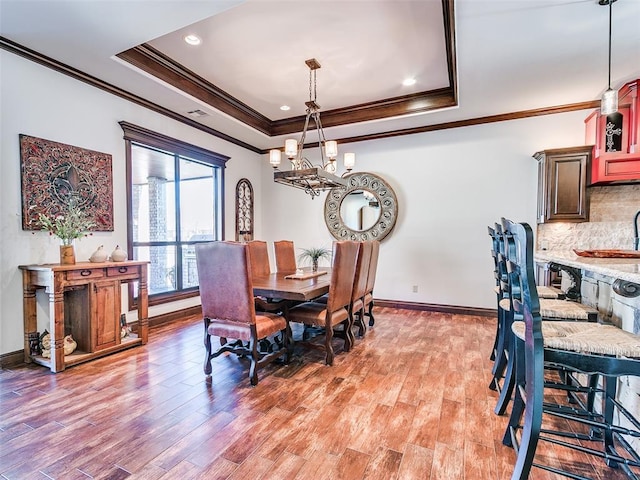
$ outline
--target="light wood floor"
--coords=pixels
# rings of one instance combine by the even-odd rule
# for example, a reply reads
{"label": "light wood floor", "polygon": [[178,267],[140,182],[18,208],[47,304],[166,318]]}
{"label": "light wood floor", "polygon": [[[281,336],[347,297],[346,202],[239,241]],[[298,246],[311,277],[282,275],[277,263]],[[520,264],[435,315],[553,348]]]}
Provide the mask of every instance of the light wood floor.
{"label": "light wood floor", "polygon": [[[214,374],[210,380],[203,375],[203,329],[200,319],[186,320],[152,330],[149,344],[68,369],[55,375],[36,365],[0,371],[0,475],[9,479],[195,479],[417,479],[509,479],[515,453],[500,443],[507,418],[493,415],[496,394],[488,389],[491,364],[488,358],[494,335],[494,319],[490,318],[378,308],[376,327],[346,355],[341,350],[341,340],[336,340],[336,359],[333,368],[323,365],[323,352],[299,350],[290,366],[272,365],[259,372],[260,384],[252,389],[248,384],[247,363],[229,355],[213,360]],[[582,459],[555,458],[564,465],[575,460],[596,479],[622,478],[615,472]],[[538,470],[530,478],[539,479],[559,478]],[[561,455],[548,447],[543,453],[548,456]]]}

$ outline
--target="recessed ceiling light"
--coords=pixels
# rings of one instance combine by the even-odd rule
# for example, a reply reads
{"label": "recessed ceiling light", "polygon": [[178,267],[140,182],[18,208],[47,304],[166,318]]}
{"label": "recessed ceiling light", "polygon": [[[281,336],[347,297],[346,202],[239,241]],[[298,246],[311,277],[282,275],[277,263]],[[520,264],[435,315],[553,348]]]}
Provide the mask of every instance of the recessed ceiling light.
{"label": "recessed ceiling light", "polygon": [[286,105],[282,105],[280,108],[280,110],[284,111],[288,111],[290,110],[290,106]]}
{"label": "recessed ceiling light", "polygon": [[402,82],[403,86],[411,86],[415,84],[416,83],[416,79],[414,78],[407,78]]}
{"label": "recessed ceiling light", "polygon": [[193,34],[189,34],[184,37],[184,41],[190,45],[198,45],[201,43],[201,39],[197,36]]}

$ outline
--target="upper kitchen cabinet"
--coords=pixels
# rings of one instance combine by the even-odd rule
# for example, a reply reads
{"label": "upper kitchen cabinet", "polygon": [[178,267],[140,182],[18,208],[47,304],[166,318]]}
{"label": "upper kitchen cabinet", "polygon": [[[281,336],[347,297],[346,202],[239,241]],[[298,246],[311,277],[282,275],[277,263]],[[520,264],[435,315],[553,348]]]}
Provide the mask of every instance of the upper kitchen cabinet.
{"label": "upper kitchen cabinet", "polygon": [[577,147],[545,150],[536,153],[532,156],[538,161],[538,199],[537,222],[542,223],[559,221],[568,222],[584,222],[588,220],[589,193],[587,189],[593,147],[590,145]]}
{"label": "upper kitchen cabinet", "polygon": [[598,109],[585,119],[586,133],[586,144],[595,144],[592,166],[592,176],[591,180],[593,185],[604,185],[614,183],[635,183],[640,182],[640,147],[638,143],[640,138],[640,105],[638,105],[638,88],[640,84],[640,78],[624,85],[618,92],[618,112],[604,117]]}

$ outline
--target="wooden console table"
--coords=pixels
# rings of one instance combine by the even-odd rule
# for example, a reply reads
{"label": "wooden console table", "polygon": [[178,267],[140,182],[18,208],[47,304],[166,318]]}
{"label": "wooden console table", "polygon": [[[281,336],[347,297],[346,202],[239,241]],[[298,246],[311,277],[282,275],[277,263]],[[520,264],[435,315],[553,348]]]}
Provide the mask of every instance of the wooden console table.
{"label": "wooden console table", "polygon": [[[98,263],[83,262],[72,265],[49,264],[18,266],[22,270],[23,280],[24,341],[25,363],[34,362],[49,367],[52,372],[59,372],[70,366],[131,347],[147,343],[148,331],[147,261],[127,261]],[[49,297],[49,311],[51,343],[51,359],[32,353],[31,343],[37,336],[37,318],[36,289],[44,288]],[[137,334],[121,338],[120,316],[121,310],[121,283],[138,282]],[[76,351],[69,355],[64,356],[63,343],[64,337],[70,333],[77,343]]]}

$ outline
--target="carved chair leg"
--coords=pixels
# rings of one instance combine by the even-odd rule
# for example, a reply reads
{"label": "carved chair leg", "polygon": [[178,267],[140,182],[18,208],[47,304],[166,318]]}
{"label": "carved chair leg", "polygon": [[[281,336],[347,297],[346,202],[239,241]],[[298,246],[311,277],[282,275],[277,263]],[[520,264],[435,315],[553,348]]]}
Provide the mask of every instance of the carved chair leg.
{"label": "carved chair leg", "polygon": [[281,331],[284,341],[285,355],[284,362],[287,366],[289,364],[293,351],[293,342],[291,329],[289,324],[287,321],[285,329]]}
{"label": "carved chair leg", "polygon": [[211,375],[212,371],[211,360],[212,356],[211,355],[212,346],[211,348],[211,337],[208,332],[209,320],[205,318],[204,321],[205,333],[204,337],[205,355],[204,371],[205,375]]}
{"label": "carved chair leg", "polygon": [[366,333],[367,329],[366,323],[365,320],[365,309],[364,304],[361,309],[357,312],[356,311],[357,317],[357,323],[359,327],[358,336],[360,337],[364,337]]}
{"label": "carved chair leg", "polygon": [[[333,334],[333,330],[330,325],[325,329],[325,339],[326,361],[326,365],[333,366],[334,354],[332,343]],[[345,344],[346,346],[346,339]]]}
{"label": "carved chair leg", "polygon": [[349,314],[348,319],[343,322],[345,334],[345,342],[344,351],[349,352],[355,343],[355,338],[352,330],[353,324],[353,317]]}
{"label": "carved chair leg", "polygon": [[259,358],[259,354],[257,346],[258,346],[258,342],[252,337],[249,343],[249,347],[251,354],[251,362],[249,370],[249,374],[250,382],[252,386],[256,386],[258,383],[258,379],[257,370]]}
{"label": "carved chair leg", "polygon": [[369,324],[370,327],[373,327],[375,323],[375,319],[373,313],[373,308],[374,304],[372,300],[369,304],[368,308]]}

